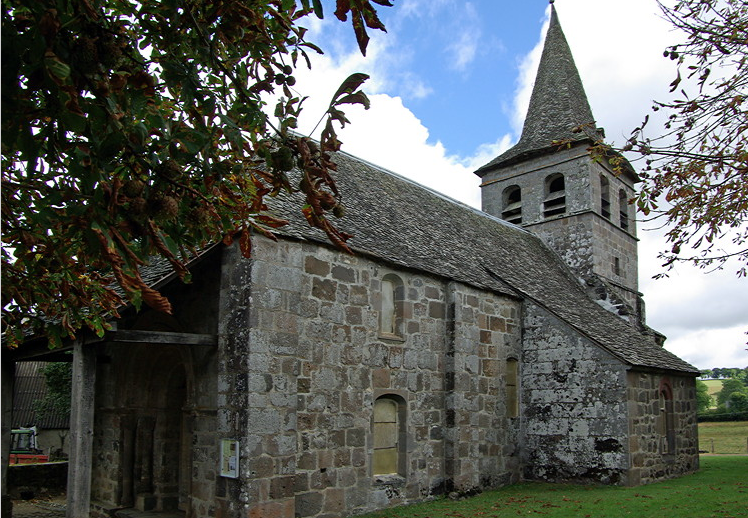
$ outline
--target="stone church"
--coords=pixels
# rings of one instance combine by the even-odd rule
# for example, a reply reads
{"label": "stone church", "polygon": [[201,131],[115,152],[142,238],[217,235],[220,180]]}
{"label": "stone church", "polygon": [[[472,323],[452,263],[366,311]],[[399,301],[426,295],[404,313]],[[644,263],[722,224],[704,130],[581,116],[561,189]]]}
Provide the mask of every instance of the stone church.
{"label": "stone church", "polygon": [[[475,172],[482,180],[483,211],[473,209],[355,157],[340,153],[337,180],[348,210],[338,226],[353,235],[354,256],[342,253],[281,204],[276,211],[292,221],[275,242],[260,236],[253,239],[253,259],[244,259],[236,248],[217,244],[192,262],[193,283],[182,285],[165,265],[153,264],[144,275],[174,303],[174,315],[128,309],[107,337],[71,343],[75,372],[68,516],[137,516],[142,510],[187,517],[337,518],[453,493],[469,494],[526,480],[637,485],[690,473],[698,468],[695,380],[698,370],[661,347],[665,337],[647,327],[637,280],[637,236],[631,199],[638,176],[629,165],[621,175],[589,155],[590,133],[571,129],[595,121],[554,9],[522,136],[516,145]],[[42,344],[29,343],[22,359],[53,359]],[[569,141],[561,150],[553,141]]]}

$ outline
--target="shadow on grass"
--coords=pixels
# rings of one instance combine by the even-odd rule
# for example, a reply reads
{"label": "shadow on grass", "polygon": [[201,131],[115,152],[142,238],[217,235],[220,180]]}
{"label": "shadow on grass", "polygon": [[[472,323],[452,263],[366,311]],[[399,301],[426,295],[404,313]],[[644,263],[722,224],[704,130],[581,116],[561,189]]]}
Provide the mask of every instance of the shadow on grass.
{"label": "shadow on grass", "polygon": [[610,518],[629,517],[646,518],[650,517],[687,518],[748,518],[748,456],[707,456],[701,458],[701,468],[697,473],[653,484],[631,488],[612,486],[588,486],[535,483],[524,483],[484,493],[469,499],[454,501],[445,499],[368,514],[364,518],[505,518],[513,516],[541,516],[549,518]]}

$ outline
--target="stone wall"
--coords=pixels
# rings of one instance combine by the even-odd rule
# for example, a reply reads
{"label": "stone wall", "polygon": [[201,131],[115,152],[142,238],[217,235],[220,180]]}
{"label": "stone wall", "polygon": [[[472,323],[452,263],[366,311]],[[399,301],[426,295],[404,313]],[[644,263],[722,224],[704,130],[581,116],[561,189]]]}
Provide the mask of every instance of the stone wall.
{"label": "stone wall", "polygon": [[525,306],[524,352],[522,357],[521,374],[523,413],[521,438],[523,474],[529,480],[594,482],[622,484],[627,483],[628,461],[628,426],[626,398],[626,366],[541,307],[529,302]]}
{"label": "stone wall", "polygon": [[[519,302],[420,273],[399,269],[359,256],[350,256],[319,245],[255,238],[253,251],[247,396],[249,403],[247,433],[242,451],[248,457],[242,475],[250,516],[307,517],[333,517],[426,499],[446,491],[468,492],[518,480],[518,463],[514,444],[517,423],[504,417],[506,395],[503,380],[506,358],[519,356],[520,335]],[[378,477],[373,472],[373,401],[384,396],[400,402],[403,417],[398,472]],[[401,284],[398,293],[398,334],[379,332],[382,278],[395,275]]]}
{"label": "stone wall", "polygon": [[698,443],[698,427],[696,415],[695,392],[695,378],[633,371],[628,373],[628,405],[631,418],[630,429],[631,475],[628,484],[635,485],[644,484],[693,472],[699,468]]}
{"label": "stone wall", "polygon": [[[107,516],[116,508],[136,507],[146,510],[168,511],[178,508],[191,508],[195,516],[207,516],[215,513],[215,484],[218,462],[216,428],[217,363],[215,347],[178,345],[105,343],[97,347],[96,403],[93,444],[92,489],[92,517]],[[119,328],[159,331],[215,333],[217,322],[217,294],[220,271],[217,260],[204,263],[194,271],[194,283],[187,288],[179,284],[166,292],[174,306],[174,315],[158,314],[145,308],[142,312],[123,315]]]}
{"label": "stone wall", "polygon": [[607,280],[614,297],[625,303],[632,309],[637,307],[638,289],[638,258],[637,242],[631,235],[612,225],[595,212],[586,212],[581,214],[550,220],[527,228],[543,239],[550,247],[558,253],[577,275],[585,279],[590,279],[594,273]]}
{"label": "stone wall", "polygon": [[[351,256],[320,244],[254,237],[253,259],[243,258],[236,246],[224,248],[220,262],[209,263],[215,285],[185,299],[172,318],[134,315],[123,321],[155,330],[178,330],[182,325],[198,332],[217,330],[219,347],[109,344],[99,347],[93,477],[94,516],[104,516],[119,507],[165,510],[182,506],[193,517],[335,518],[427,499],[446,493],[468,494],[525,479],[633,484],[682,473],[695,467],[695,389],[691,378],[668,378],[672,427],[693,427],[693,435],[674,436],[669,458],[654,451],[663,421],[652,413],[652,398],[660,396],[663,380],[626,376],[626,366],[540,306],[361,255]],[[239,442],[238,476],[221,474],[219,448],[223,439]],[[391,421],[374,421],[374,409],[380,399],[397,408]],[[516,383],[508,386],[515,364],[519,365],[519,406],[512,404]],[[382,447],[384,429],[391,444]],[[637,464],[629,477],[631,458]]]}
{"label": "stone wall", "polygon": [[[204,434],[205,448],[199,459],[208,478],[202,488],[202,505],[192,513],[197,518],[215,515],[219,517],[243,516],[248,498],[248,488],[238,479],[219,476],[218,442],[222,440],[239,440],[247,435],[248,417],[248,382],[250,374],[249,319],[251,300],[251,262],[242,256],[238,246],[224,248],[220,268],[221,275],[218,303],[217,400],[217,432],[212,438],[213,449],[209,446],[211,438],[209,429]],[[245,442],[241,444],[239,468],[242,472],[248,472],[251,445]],[[255,363],[251,368],[256,370],[263,367]]]}

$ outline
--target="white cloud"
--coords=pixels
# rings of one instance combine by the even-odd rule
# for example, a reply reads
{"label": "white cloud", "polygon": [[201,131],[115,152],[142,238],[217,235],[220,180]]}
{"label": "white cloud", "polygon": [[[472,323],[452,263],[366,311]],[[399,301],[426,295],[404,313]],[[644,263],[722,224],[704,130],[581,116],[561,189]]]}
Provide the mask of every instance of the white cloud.
{"label": "white cloud", "polygon": [[429,86],[419,78],[413,74],[406,73],[401,76],[400,84],[402,85],[403,97],[407,99],[413,99],[417,100],[425,98],[433,94],[434,92],[433,88]]}
{"label": "white cloud", "polygon": [[446,6],[454,2],[454,0],[404,0],[401,12],[403,16],[428,17],[433,17]]}
{"label": "white cloud", "polygon": [[475,59],[478,47],[479,32],[477,35],[474,31],[466,31],[461,33],[458,39],[455,39],[447,46],[446,51],[449,62],[449,67],[458,71],[464,71]]}
{"label": "white cloud", "polygon": [[[486,164],[501,154],[512,146],[514,142],[513,136],[509,134],[505,134],[492,143],[485,143],[478,146],[473,155],[463,160],[463,163],[472,171],[476,170],[480,167]],[[475,207],[480,208],[479,204]]]}
{"label": "white cloud", "polygon": [[441,142],[429,143],[429,131],[415,115],[404,106],[401,98],[380,94],[370,96],[372,103],[371,108],[368,112],[358,108],[350,110],[349,117],[355,122],[340,132],[340,137],[344,144],[345,151],[416,181],[460,201],[475,206],[479,206],[478,177],[472,174],[471,163],[458,157],[449,155]]}
{"label": "white cloud", "polygon": [[739,325],[717,329],[691,331],[666,341],[666,348],[697,367],[703,369],[718,367],[748,367],[748,355],[746,341],[748,337],[745,333],[747,325]]}

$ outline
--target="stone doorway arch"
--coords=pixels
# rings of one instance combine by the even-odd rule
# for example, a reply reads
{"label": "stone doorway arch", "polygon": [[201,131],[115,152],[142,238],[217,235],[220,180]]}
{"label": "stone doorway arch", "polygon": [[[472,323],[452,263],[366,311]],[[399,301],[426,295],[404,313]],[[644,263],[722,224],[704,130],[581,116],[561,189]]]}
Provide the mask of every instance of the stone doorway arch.
{"label": "stone doorway arch", "polygon": [[[120,371],[120,398],[122,413],[121,492],[120,505],[143,511],[167,512],[179,510],[188,511],[191,489],[191,422],[189,412],[193,389],[192,362],[189,346],[150,344],[139,344],[128,348],[126,367]],[[169,322],[158,322],[149,317],[146,326],[150,330],[179,332]]]}

